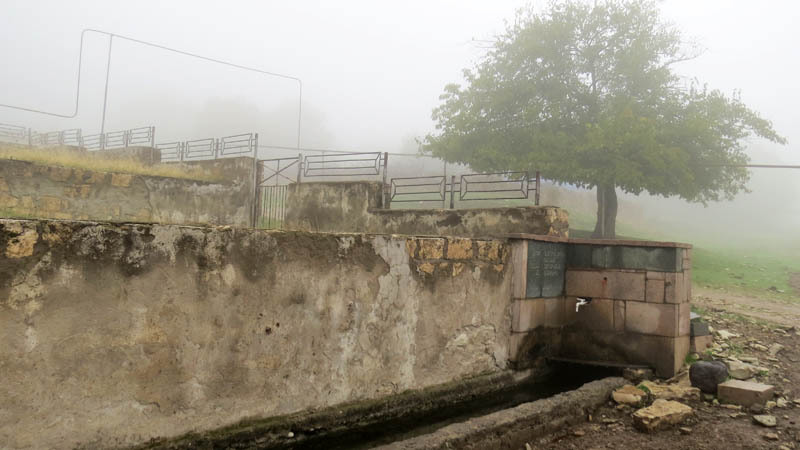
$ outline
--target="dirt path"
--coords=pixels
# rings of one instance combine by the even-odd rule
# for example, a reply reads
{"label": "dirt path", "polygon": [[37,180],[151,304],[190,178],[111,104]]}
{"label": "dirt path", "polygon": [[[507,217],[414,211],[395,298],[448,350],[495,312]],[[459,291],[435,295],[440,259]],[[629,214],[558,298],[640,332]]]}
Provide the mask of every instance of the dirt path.
{"label": "dirt path", "polygon": [[[757,297],[744,294],[736,294],[714,289],[694,287],[692,303],[700,307],[721,309],[733,313],[742,314],[783,325],[792,326],[800,324],[800,303],[795,304]],[[800,274],[793,274],[793,282],[800,283]],[[793,284],[797,290],[800,286]]]}

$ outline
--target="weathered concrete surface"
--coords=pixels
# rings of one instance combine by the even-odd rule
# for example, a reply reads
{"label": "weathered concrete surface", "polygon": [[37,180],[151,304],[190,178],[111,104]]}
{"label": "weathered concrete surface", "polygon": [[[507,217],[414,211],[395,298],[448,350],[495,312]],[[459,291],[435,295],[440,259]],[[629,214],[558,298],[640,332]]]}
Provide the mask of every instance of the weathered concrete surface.
{"label": "weathered concrete surface", "polygon": [[247,420],[224,428],[200,433],[191,433],[177,438],[151,441],[137,448],[151,450],[167,450],[209,448],[289,448],[295,447],[322,448],[334,442],[339,449],[344,445],[341,439],[351,435],[350,441],[354,443],[374,436],[379,437],[398,431],[392,427],[424,423],[418,418],[435,416],[445,410],[455,414],[477,401],[491,403],[517,389],[535,389],[538,375],[528,371],[508,371],[494,372],[423,389],[406,391],[400,394],[370,400],[339,404],[319,410],[306,411],[289,415],[264,419]]}
{"label": "weathered concrete surface", "polygon": [[330,234],[77,222],[0,220],[0,374],[0,441],[7,448],[103,448],[140,443],[149,439],[217,428],[250,417],[266,417],[390,395],[506,368],[508,357],[511,276],[507,242],[500,240],[466,240]]}
{"label": "weathered concrete surface", "polygon": [[502,236],[512,233],[519,233],[568,237],[568,215],[566,211],[553,206],[448,210],[444,209],[380,209],[381,184],[376,182],[305,182],[288,186],[287,210],[284,227],[292,230],[331,232],[351,232],[426,235],[468,236],[473,237]]}
{"label": "weathered concrete surface", "polygon": [[613,390],[627,383],[625,379],[615,377],[591,382],[576,390],[570,391],[545,399],[523,404],[516,407],[448,426],[429,434],[377,448],[388,450],[429,449],[516,449],[525,448],[525,444],[547,433],[555,431],[565,426],[586,420],[588,414],[607,400]]}
{"label": "weathered concrete surface", "polygon": [[174,178],[94,171],[56,166],[49,166],[14,160],[0,160],[0,210],[3,216],[32,217],[78,220],[102,220],[171,223],[178,224],[249,225],[252,208],[252,179],[242,176],[225,183],[211,182]]}

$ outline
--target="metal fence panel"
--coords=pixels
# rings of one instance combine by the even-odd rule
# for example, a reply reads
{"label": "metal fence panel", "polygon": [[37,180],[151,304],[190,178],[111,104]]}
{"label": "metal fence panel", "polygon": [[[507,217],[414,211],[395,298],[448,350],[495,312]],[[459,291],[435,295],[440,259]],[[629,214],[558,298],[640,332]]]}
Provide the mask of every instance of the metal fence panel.
{"label": "metal fence panel", "polygon": [[392,178],[390,184],[390,198],[392,203],[397,202],[444,202],[446,193],[446,176],[428,176],[426,177],[402,177]]}
{"label": "metal fence panel", "polygon": [[84,136],[82,140],[83,142],[83,147],[89,150],[101,150],[103,147],[103,141],[104,135],[100,134],[96,134],[94,135]]}
{"label": "metal fence panel", "polygon": [[11,143],[28,143],[28,130],[24,127],[7,124],[0,123],[0,141]]}
{"label": "metal fence panel", "polygon": [[144,144],[149,145],[153,145],[154,139],[154,127],[143,127],[139,128],[133,129],[127,131],[127,145],[140,145]]}
{"label": "metal fence panel", "polygon": [[371,152],[367,153],[344,153],[316,155],[309,155],[304,158],[303,169],[303,177],[345,177],[360,176],[379,175],[382,161],[383,154],[379,152]]}
{"label": "metal fence panel", "polygon": [[249,133],[224,137],[219,140],[219,156],[227,156],[253,153],[257,145],[257,134]]}
{"label": "metal fence panel", "polygon": [[203,139],[191,141],[186,141],[184,144],[184,160],[193,159],[201,159],[216,158],[217,140],[212,138],[208,139]]}
{"label": "metal fence panel", "polygon": [[110,132],[105,134],[105,138],[104,149],[110,149],[123,148],[127,146],[127,131],[120,131]]}
{"label": "metal fence panel", "polygon": [[171,142],[169,143],[161,143],[156,145],[155,147],[160,150],[161,158],[161,162],[170,162],[181,161],[183,158],[183,142]]}
{"label": "metal fence panel", "polygon": [[529,184],[529,180],[527,172],[500,172],[496,173],[474,174],[466,174],[461,176],[459,190],[459,199],[462,201],[475,200],[501,200],[524,199],[528,199]]}
{"label": "metal fence panel", "polygon": [[75,128],[77,129],[70,129],[61,131],[60,134],[61,134],[60,139],[61,145],[78,146],[82,146],[82,133],[81,129]]}

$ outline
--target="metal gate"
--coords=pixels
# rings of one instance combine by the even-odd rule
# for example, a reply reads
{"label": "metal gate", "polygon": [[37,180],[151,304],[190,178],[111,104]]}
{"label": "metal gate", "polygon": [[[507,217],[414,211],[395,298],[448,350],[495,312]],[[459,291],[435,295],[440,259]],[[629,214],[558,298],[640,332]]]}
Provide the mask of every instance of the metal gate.
{"label": "metal gate", "polygon": [[292,158],[281,158],[262,160],[258,160],[256,174],[256,198],[253,215],[255,228],[272,229],[278,229],[282,228],[287,207],[288,185],[299,181],[300,173],[300,163],[302,156]]}
{"label": "metal gate", "polygon": [[[288,188],[290,184],[299,183],[304,179],[324,178],[328,180],[357,179],[376,177],[386,186],[388,158],[388,153],[372,152],[359,153],[351,152],[338,152],[333,154],[312,155],[304,156],[300,153],[297,157],[257,160],[254,178],[255,190],[255,201],[253,207],[253,226],[257,228],[274,229],[282,229],[288,206]],[[385,202],[385,195],[380,199]]]}

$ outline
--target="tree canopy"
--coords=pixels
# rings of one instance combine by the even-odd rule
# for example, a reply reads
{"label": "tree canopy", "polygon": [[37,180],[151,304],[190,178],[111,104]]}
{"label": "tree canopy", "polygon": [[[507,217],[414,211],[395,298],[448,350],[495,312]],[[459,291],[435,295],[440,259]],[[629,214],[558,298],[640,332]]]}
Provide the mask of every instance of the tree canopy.
{"label": "tree canopy", "polygon": [[647,193],[664,196],[678,196],[689,201],[702,202],[730,199],[747,186],[748,169],[734,166],[749,162],[743,139],[754,135],[782,144],[786,140],[775,132],[771,123],[743,104],[739,95],[729,95],[692,83],[688,85],[674,72],[674,64],[695,57],[682,42],[679,30],[662,19],[656,2],[649,0],[602,0],[593,5],[574,0],[553,1],[544,11],[522,10],[474,69],[464,70],[465,85],[448,84],[433,115],[437,130],[423,139],[422,150],[451,162],[463,162],[478,170],[494,171],[515,169],[540,170],[544,178],[589,189],[598,188],[598,221],[594,235],[613,238],[616,213],[616,189],[633,194]]}

